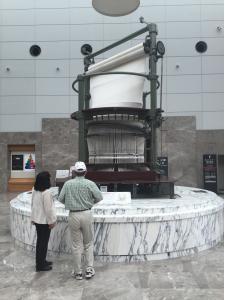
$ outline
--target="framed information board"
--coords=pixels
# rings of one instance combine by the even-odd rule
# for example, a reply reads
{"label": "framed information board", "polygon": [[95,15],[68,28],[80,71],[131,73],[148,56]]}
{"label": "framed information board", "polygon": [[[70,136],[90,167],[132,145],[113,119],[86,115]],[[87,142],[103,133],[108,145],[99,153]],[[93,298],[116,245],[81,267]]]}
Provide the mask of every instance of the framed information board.
{"label": "framed information board", "polygon": [[15,171],[19,171],[23,170],[24,158],[23,154],[12,154],[12,170]]}
{"label": "framed information board", "polygon": [[211,191],[216,192],[217,192],[217,158],[215,154],[204,154],[203,157],[203,174],[204,188]]}
{"label": "framed information board", "polygon": [[168,157],[158,157],[157,159],[158,165],[159,163],[160,175],[161,175],[169,177],[168,176]]}

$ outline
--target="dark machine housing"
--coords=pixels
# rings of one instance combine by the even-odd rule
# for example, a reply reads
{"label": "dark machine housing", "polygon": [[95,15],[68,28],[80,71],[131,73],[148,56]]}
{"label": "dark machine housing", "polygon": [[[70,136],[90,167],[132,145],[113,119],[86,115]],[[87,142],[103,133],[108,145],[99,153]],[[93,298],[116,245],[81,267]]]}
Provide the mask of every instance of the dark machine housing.
{"label": "dark machine housing", "polygon": [[[172,199],[174,196],[174,182],[160,174],[159,165],[157,161],[157,134],[156,130],[161,126],[162,120],[162,107],[157,107],[157,90],[160,86],[157,73],[157,63],[158,59],[163,58],[165,51],[164,44],[160,41],[156,42],[157,31],[157,27],[155,23],[151,23],[142,29],[92,54],[92,47],[87,44],[83,45],[81,49],[84,59],[84,73],[79,75],[72,85],[74,91],[78,92],[79,106],[79,110],[71,114],[71,118],[79,122],[79,160],[84,161],[87,166],[87,171],[86,178],[95,181],[102,189],[109,191],[130,191],[133,198],[140,198],[168,194]],[[90,80],[92,76],[101,76],[109,74],[124,74],[132,76],[142,76],[149,81],[149,87],[150,91],[143,93],[143,108],[125,107],[110,107],[90,108],[90,100],[92,95],[90,93]],[[90,65],[94,64],[94,58],[103,53],[144,33],[147,33],[143,44],[145,53],[148,55],[149,66],[149,70],[148,74],[137,73],[133,72],[98,72],[90,75],[86,73]],[[107,162],[103,162],[96,157],[90,155],[88,147],[88,141],[99,136],[102,132],[92,134],[90,128],[99,126],[106,128],[113,128],[116,136],[117,132],[116,128],[123,128],[125,133],[130,135],[136,139],[140,136],[144,136],[145,140],[144,153],[144,160],[140,161],[137,154],[132,161],[125,161],[113,148],[111,157]],[[146,97],[150,94],[150,107],[146,107]],[[105,97],[107,102],[107,94]]]}

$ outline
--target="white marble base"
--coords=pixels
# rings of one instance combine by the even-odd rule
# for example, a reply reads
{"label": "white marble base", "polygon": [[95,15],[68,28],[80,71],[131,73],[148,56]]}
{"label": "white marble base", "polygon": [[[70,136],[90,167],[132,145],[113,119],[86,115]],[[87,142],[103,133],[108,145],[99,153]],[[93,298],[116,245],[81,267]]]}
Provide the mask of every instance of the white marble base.
{"label": "white marble base", "polygon": [[[214,246],[223,238],[223,199],[211,192],[193,188],[181,187],[175,187],[176,199],[137,199],[133,200],[129,203],[117,204],[107,203],[107,197],[92,208],[94,219],[94,247],[95,259],[102,261],[121,262],[153,260],[172,258],[192,254]],[[28,193],[23,193],[11,201],[11,229],[12,235],[17,243],[31,250],[35,248],[36,238],[35,228],[30,222],[30,201],[31,195]],[[70,253],[71,249],[70,236],[68,228],[68,212],[61,203],[55,201],[57,212],[57,226],[52,230],[49,245],[49,252],[55,254]],[[52,190],[56,195],[56,189]]]}

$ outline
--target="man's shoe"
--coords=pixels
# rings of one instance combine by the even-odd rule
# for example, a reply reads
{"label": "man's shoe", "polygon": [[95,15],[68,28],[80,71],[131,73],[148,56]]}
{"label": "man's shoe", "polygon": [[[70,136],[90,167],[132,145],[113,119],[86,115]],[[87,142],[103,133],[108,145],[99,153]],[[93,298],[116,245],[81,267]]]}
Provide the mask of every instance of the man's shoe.
{"label": "man's shoe", "polygon": [[41,267],[36,267],[36,272],[44,271],[48,271],[52,270],[52,266],[48,265]]}
{"label": "man's shoe", "polygon": [[82,280],[83,278],[83,276],[81,272],[79,273],[75,273],[73,270],[71,275],[77,280]]}
{"label": "man's shoe", "polygon": [[95,275],[95,271],[93,267],[88,267],[86,268],[85,277],[86,279],[90,279]]}
{"label": "man's shoe", "polygon": [[52,266],[53,264],[53,262],[49,261],[45,261],[45,265]]}

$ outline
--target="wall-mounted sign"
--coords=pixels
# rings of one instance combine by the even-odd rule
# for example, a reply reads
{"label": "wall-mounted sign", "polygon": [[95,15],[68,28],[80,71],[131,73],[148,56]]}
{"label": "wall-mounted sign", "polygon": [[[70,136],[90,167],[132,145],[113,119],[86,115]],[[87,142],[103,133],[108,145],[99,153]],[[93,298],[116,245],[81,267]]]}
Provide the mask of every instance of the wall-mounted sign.
{"label": "wall-mounted sign", "polygon": [[14,151],[16,152],[11,152],[11,178],[34,178],[35,176],[35,153],[33,152],[19,152]]}
{"label": "wall-mounted sign", "polygon": [[26,171],[34,170],[35,168],[35,155],[34,153],[30,153],[28,154],[24,154],[24,161],[23,170]]}
{"label": "wall-mounted sign", "polygon": [[216,192],[217,192],[217,159],[215,154],[206,154],[204,155],[203,156],[203,174],[204,188],[211,191]]}
{"label": "wall-mounted sign", "polygon": [[167,176],[168,178],[168,157],[159,157],[158,156],[157,161],[159,165],[160,175]]}
{"label": "wall-mounted sign", "polygon": [[69,170],[56,170],[56,179],[63,179],[68,178],[70,174],[69,175]]}
{"label": "wall-mounted sign", "polygon": [[24,159],[23,154],[12,154],[12,170],[16,171],[20,171],[23,170],[24,163]]}
{"label": "wall-mounted sign", "polygon": [[108,187],[106,186],[100,186],[100,191],[103,192],[108,192]]}

